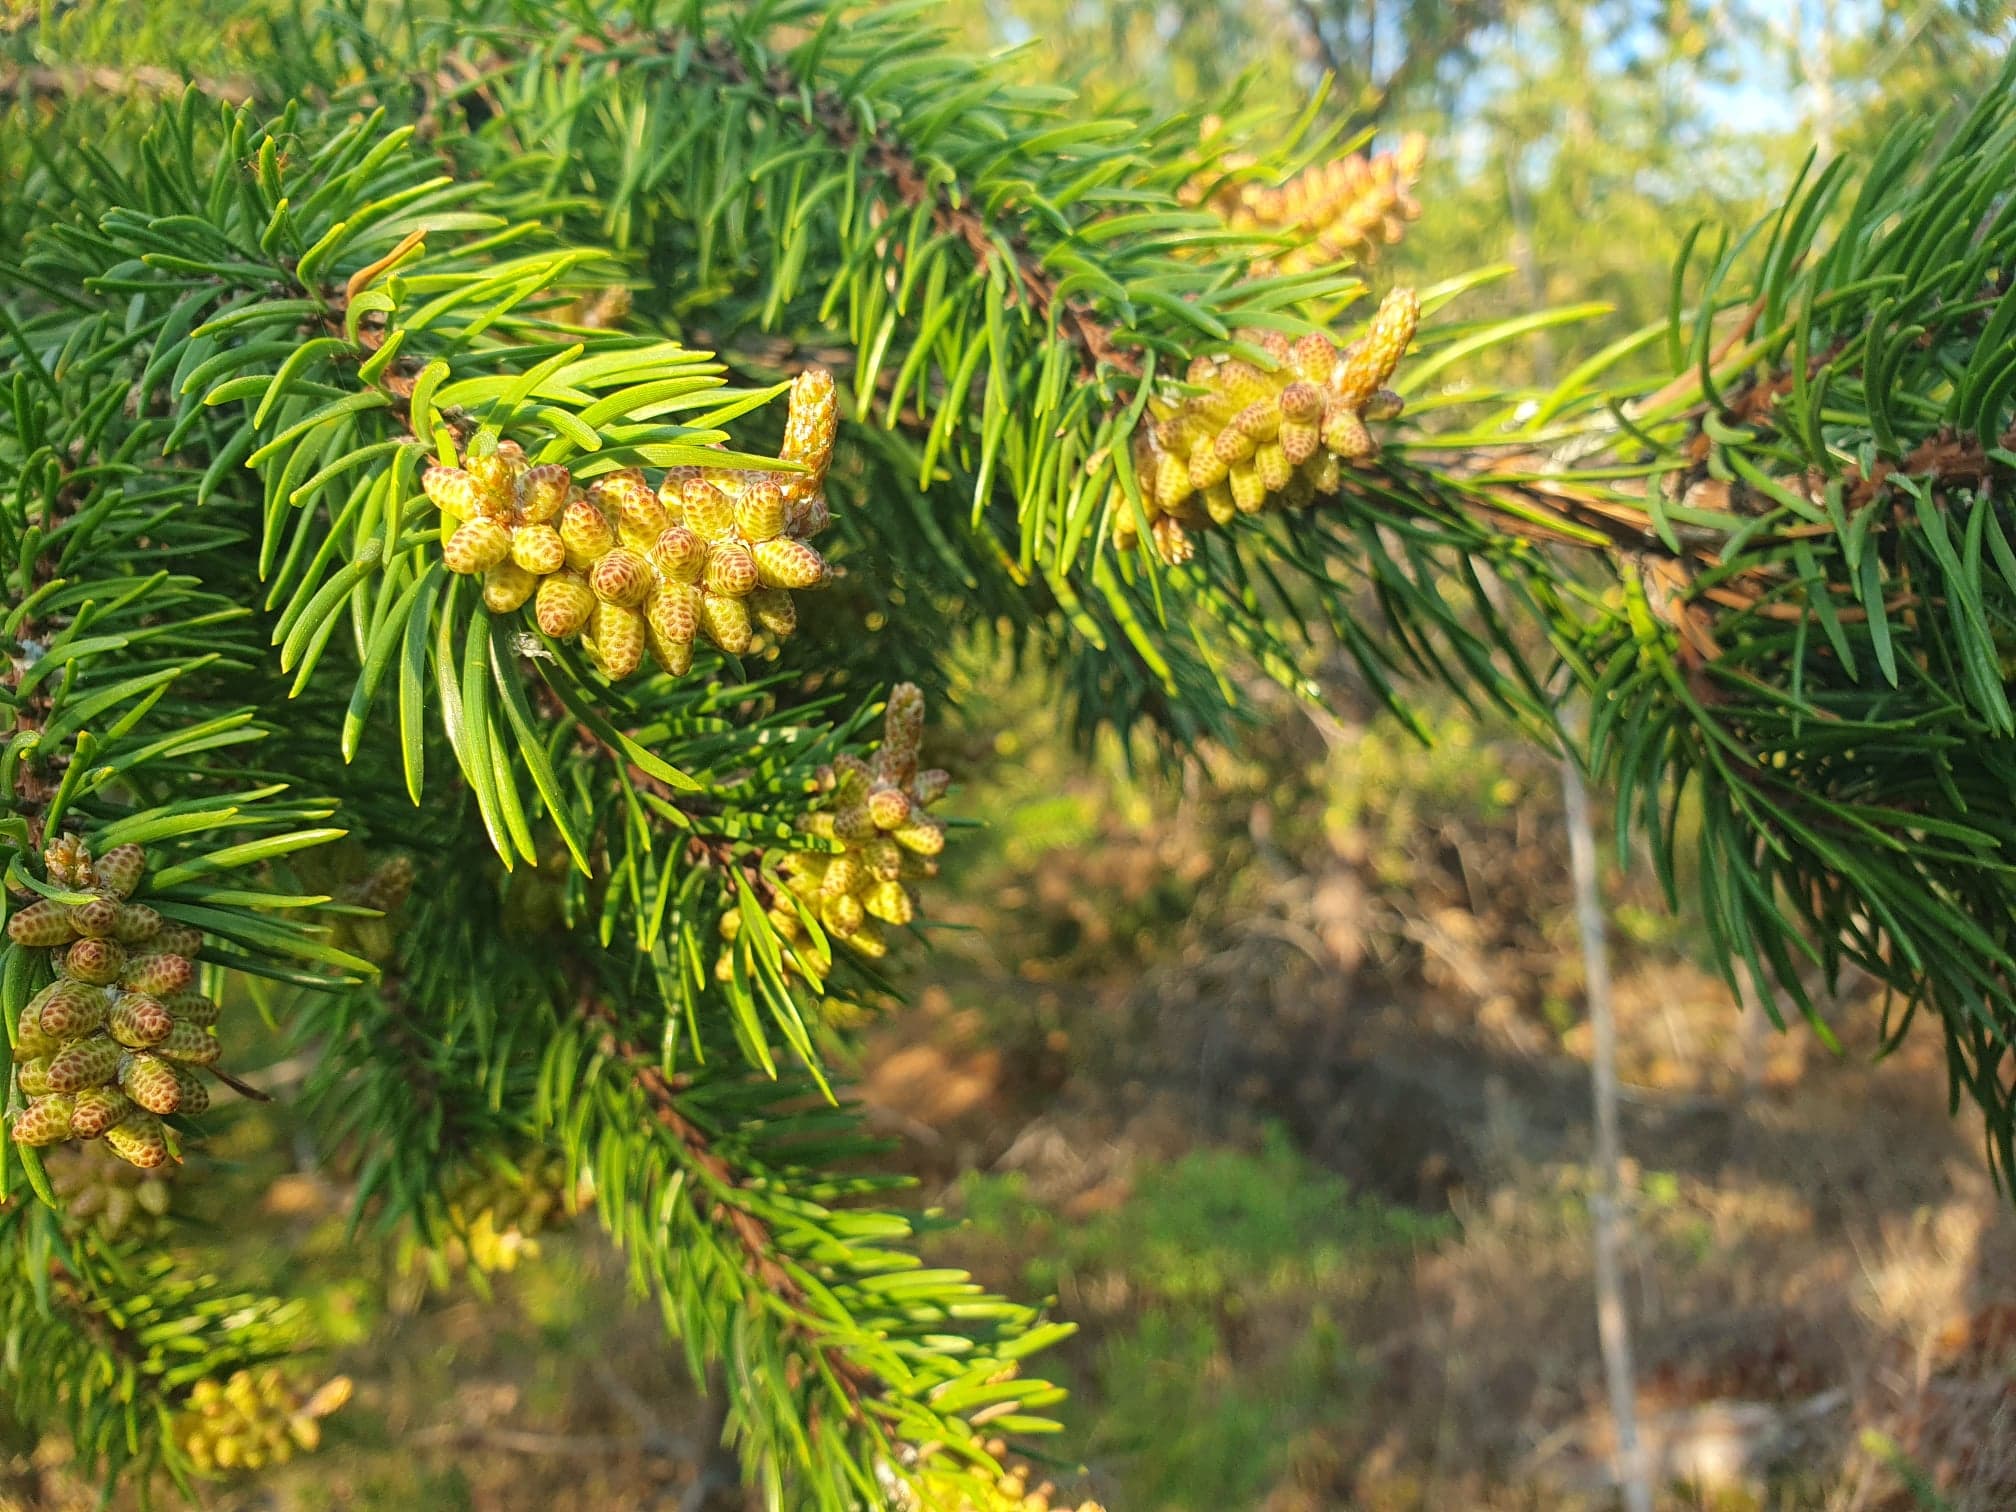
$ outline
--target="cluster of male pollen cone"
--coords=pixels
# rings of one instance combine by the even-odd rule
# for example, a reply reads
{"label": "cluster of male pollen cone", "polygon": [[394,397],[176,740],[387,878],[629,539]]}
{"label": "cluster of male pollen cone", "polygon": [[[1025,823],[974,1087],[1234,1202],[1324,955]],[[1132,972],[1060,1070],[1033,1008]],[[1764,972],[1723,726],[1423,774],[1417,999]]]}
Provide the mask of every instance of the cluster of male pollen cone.
{"label": "cluster of male pollen cone", "polygon": [[166,1217],[172,1205],[171,1166],[143,1170],[116,1156],[102,1140],[92,1140],[58,1152],[47,1167],[52,1188],[62,1201],[64,1222],[75,1230],[93,1226],[109,1240],[132,1228],[144,1233],[160,1226],[156,1221]]}
{"label": "cluster of male pollen cone", "polygon": [[[1303,507],[1342,490],[1347,465],[1375,457],[1379,446],[1367,423],[1397,418],[1404,404],[1400,397],[1385,387],[1419,325],[1420,301],[1411,288],[1388,292],[1360,340],[1341,350],[1325,333],[1311,333],[1292,343],[1276,332],[1242,332],[1266,352],[1275,365],[1269,370],[1237,358],[1199,357],[1186,374],[1192,394],[1151,399],[1149,417],[1133,437],[1133,462],[1153,543],[1165,561],[1180,564],[1195,553],[1194,529],[1277,506]],[[1125,549],[1138,537],[1138,519],[1124,495],[1115,494],[1115,541]]]}
{"label": "cluster of male pollen cone", "polygon": [[411,1233],[401,1248],[400,1270],[409,1275],[423,1275],[444,1290],[456,1274],[466,1269],[486,1276],[511,1273],[524,1261],[539,1258],[539,1235],[562,1226],[593,1201],[594,1189],[590,1179],[573,1180],[563,1156],[543,1150],[519,1161],[514,1169],[499,1168],[472,1175],[448,1197],[446,1231],[438,1246],[428,1246]]}
{"label": "cluster of male pollen cone", "polygon": [[195,1068],[213,1065],[221,1050],[213,1030],[220,1007],[193,987],[202,935],[191,927],[169,923],[153,908],[129,901],[147,866],[139,846],[119,845],[94,862],[81,842],[64,836],[44,853],[49,881],[58,888],[92,895],[83,903],[38,900],[8,919],[8,936],[16,946],[46,950],[58,980],[34,996],[21,1011],[15,1050],[17,1088],[27,1102],[14,1114],[9,1133],[17,1144],[37,1146],[102,1137],[110,1151],[136,1167],[156,1168],[172,1158],[163,1114],[201,1114],[211,1097]]}
{"label": "cluster of male pollen cone", "polygon": [[[838,846],[835,852],[791,851],[779,865],[786,885],[830,934],[867,959],[881,958],[888,948],[877,923],[903,926],[915,917],[915,899],[907,882],[934,875],[945,843],[945,826],[927,811],[951,786],[948,772],[918,767],[925,712],[924,695],[916,685],[902,682],[892,689],[886,704],[883,741],[869,762],[845,754],[821,772],[821,785],[830,794],[826,806],[799,819],[798,828]],[[781,937],[796,942],[804,933],[800,918],[788,901],[779,897],[767,914]],[[740,917],[732,910],[723,917],[721,931],[730,942],[739,935]],[[733,970],[725,953],[716,969],[725,979]]]}
{"label": "cluster of male pollen cone", "polygon": [[213,1379],[201,1380],[192,1388],[187,1409],[176,1417],[176,1440],[200,1472],[255,1470],[290,1460],[297,1451],[312,1451],[320,1444],[320,1420],[338,1410],[352,1395],[352,1382],[339,1375],[306,1396],[291,1385],[279,1367],[268,1367],[256,1372],[240,1369],[221,1384]]}
{"label": "cluster of male pollen cone", "polygon": [[781,641],[797,624],[792,592],[824,586],[831,569],[810,540],[831,522],[823,488],[837,429],[837,398],[832,374],[814,366],[793,382],[780,462],[800,464],[800,472],[692,465],[667,469],[655,487],[637,467],[606,473],[583,486],[560,464],[530,465],[521,447],[507,438],[485,452],[473,444],[459,467],[428,466],[422,490],[444,514],[444,563],[453,572],[482,577],[484,602],[494,613],[511,613],[531,600],[540,630],[557,640],[580,636],[594,663],[612,680],[628,677],[650,656],[669,675],[688,670],[698,636],[736,656],[749,650],[760,630]]}
{"label": "cluster of male pollen cone", "polygon": [[[1058,1497],[1057,1488],[1049,1481],[1033,1480],[1031,1466],[1011,1456],[1004,1440],[992,1439],[985,1446],[1003,1470],[977,1501],[966,1485],[948,1473],[932,1471],[927,1460],[911,1484],[901,1487],[895,1499],[899,1505],[917,1512],[1072,1512]],[[1105,1512],[1101,1504],[1089,1499],[1078,1504],[1074,1512]]]}
{"label": "cluster of male pollen cone", "polygon": [[397,852],[381,861],[365,875],[338,885],[334,896],[341,902],[376,910],[378,917],[343,916],[332,931],[331,942],[381,966],[390,962],[396,953],[398,926],[395,916],[410,896],[416,876],[416,867],[411,855]]}
{"label": "cluster of male pollen cone", "polygon": [[[1419,218],[1422,206],[1410,195],[1426,160],[1427,138],[1410,132],[1393,152],[1352,154],[1307,168],[1278,186],[1251,182],[1220,187],[1209,195],[1210,203],[1232,229],[1291,237],[1294,244],[1275,256],[1254,260],[1254,275],[1293,274],[1341,264],[1365,265],[1376,261],[1380,250],[1400,242],[1408,223]],[[1184,196],[1193,204],[1205,199],[1205,186],[1195,180]]]}

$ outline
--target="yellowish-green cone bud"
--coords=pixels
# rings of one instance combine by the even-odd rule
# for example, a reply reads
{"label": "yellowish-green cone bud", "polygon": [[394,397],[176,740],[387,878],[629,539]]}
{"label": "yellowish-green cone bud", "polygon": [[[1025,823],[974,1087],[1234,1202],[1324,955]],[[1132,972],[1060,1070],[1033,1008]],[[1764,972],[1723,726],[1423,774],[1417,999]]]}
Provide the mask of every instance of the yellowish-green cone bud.
{"label": "yellowish-green cone bud", "polygon": [[39,992],[23,1010],[22,1020],[36,1025],[44,1036],[57,1041],[72,1040],[93,1032],[104,1023],[107,1009],[104,990],[81,982],[65,980],[57,982]]}
{"label": "yellowish-green cone bud", "polygon": [[46,1146],[71,1138],[71,1121],[74,1111],[74,1097],[60,1093],[52,1093],[38,1097],[26,1105],[15,1117],[11,1127],[11,1136],[16,1143],[29,1146]]}
{"label": "yellowish-green cone bud", "polygon": [[65,975],[80,981],[101,985],[109,984],[117,979],[125,965],[125,950],[114,941],[101,939],[85,939],[74,942],[63,955],[60,968]]}
{"label": "yellowish-green cone bud", "polygon": [[589,485],[586,497],[620,528],[625,511],[649,511],[645,518],[658,517],[661,522],[649,532],[652,536],[663,527],[662,518],[664,512],[641,470],[626,468],[599,478]]}
{"label": "yellowish-green cone bud", "polygon": [[521,520],[529,525],[546,525],[557,519],[566,505],[572,485],[571,475],[566,467],[555,464],[545,464],[528,469],[516,482],[516,509]]}
{"label": "yellowish-green cone bud", "polygon": [[485,606],[494,613],[504,614],[516,611],[530,598],[536,587],[536,576],[513,560],[508,559],[493,566],[484,574],[483,599]]}
{"label": "yellowish-green cone bud", "polygon": [[483,515],[499,518],[507,517],[515,505],[515,474],[506,457],[493,453],[487,456],[465,458],[464,470],[475,486],[478,512]]}
{"label": "yellowish-green cone bud", "polygon": [[209,1030],[190,1023],[178,1022],[167,1037],[154,1046],[154,1054],[195,1065],[211,1065],[218,1059],[222,1049],[219,1042]]}
{"label": "yellowish-green cone bud", "polygon": [[858,892],[865,884],[867,879],[863,869],[854,854],[848,853],[831,857],[828,861],[821,882],[821,893],[829,897]]}
{"label": "yellowish-green cone bud", "polygon": [[1234,416],[1230,427],[1256,443],[1272,440],[1278,433],[1283,414],[1275,398],[1254,400]]}
{"label": "yellowish-green cone bud", "polygon": [[133,958],[126,963],[119,976],[119,981],[130,990],[157,996],[182,991],[194,980],[194,966],[186,956],[168,951],[154,951]]}
{"label": "yellowish-green cone bud", "polygon": [[207,1111],[213,1101],[209,1088],[193,1070],[184,1065],[172,1065],[170,1069],[176,1080],[180,1091],[180,1113],[186,1116],[197,1116]]}
{"label": "yellowish-green cone bud", "polygon": [[446,514],[459,521],[467,521],[479,513],[476,482],[462,469],[430,465],[422,473],[421,481],[422,489],[427,498]]}
{"label": "yellowish-green cone bud", "polygon": [[187,1022],[203,1027],[214,1025],[220,1016],[220,1005],[196,991],[186,991],[169,995],[161,1001],[178,1022]]}
{"label": "yellowish-green cone bud", "polygon": [[912,805],[908,795],[899,788],[885,788],[871,793],[868,802],[870,816],[878,829],[893,831],[905,825],[911,817]]}
{"label": "yellowish-green cone bud", "polygon": [[615,510],[615,521],[619,542],[639,552],[648,552],[654,542],[670,523],[668,512],[659,502],[655,493],[648,490],[627,494]]}
{"label": "yellowish-green cone bud", "polygon": [[784,493],[776,483],[765,480],[750,484],[736,504],[737,529],[745,541],[752,543],[762,542],[783,534],[786,517]]}
{"label": "yellowish-green cone bud", "polygon": [[121,906],[117,900],[105,895],[72,907],[70,913],[71,924],[80,937],[105,939],[115,935]]}
{"label": "yellowish-green cone bud", "polygon": [[875,779],[875,775],[868,764],[850,753],[841,753],[832,763],[832,787],[835,809],[842,809],[865,803],[867,795]]}
{"label": "yellowish-green cone bud", "polygon": [[758,580],[765,588],[809,590],[827,581],[829,569],[817,549],[802,541],[786,537],[759,542],[753,548]]}
{"label": "yellowish-green cone bud", "polygon": [[118,1078],[120,1090],[135,1103],[153,1113],[164,1115],[177,1112],[181,1105],[181,1086],[169,1064],[153,1055],[142,1052],[123,1057]]}
{"label": "yellowish-green cone bud", "polygon": [[600,670],[611,680],[619,680],[633,674],[642,663],[646,649],[646,628],[642,613],[637,609],[599,601],[589,615],[584,645]]}
{"label": "yellowish-green cone bud", "polygon": [[[757,561],[746,544],[736,541],[722,541],[715,544],[710,550],[704,571],[703,582],[707,593],[739,598],[747,596],[758,584]],[[785,544],[794,545],[799,543],[771,543],[763,545]]]}
{"label": "yellowish-green cone bud", "polygon": [[443,547],[443,561],[450,571],[464,575],[479,575],[501,562],[509,553],[511,542],[510,533],[504,525],[493,519],[479,516],[460,525]]}
{"label": "yellowish-green cone bud", "polygon": [[1332,453],[1348,460],[1359,460],[1373,455],[1377,449],[1377,444],[1359,413],[1351,408],[1334,409],[1327,417],[1322,428],[1323,445]]}
{"label": "yellowish-green cone bud", "polygon": [[125,903],[120,905],[119,919],[115,929],[115,937],[125,944],[139,944],[153,940],[163,929],[165,921],[157,911],[145,905]]}
{"label": "yellowish-green cone bud", "polygon": [[847,842],[865,840],[874,836],[878,831],[866,803],[846,807],[833,812],[833,833],[835,838]]}
{"label": "yellowish-green cone bud", "polygon": [[8,921],[8,935],[15,943],[31,947],[52,947],[68,943],[77,937],[67,906],[44,898],[13,914]]}
{"label": "yellowish-green cone bud", "polygon": [[707,545],[695,531],[682,524],[672,526],[660,534],[651,550],[652,562],[667,579],[680,583],[697,583],[703,573],[707,558]]}
{"label": "yellowish-green cone bud", "polygon": [[555,639],[568,639],[582,631],[597,601],[584,576],[576,572],[566,571],[545,578],[538,587],[535,603],[535,618],[542,632]]}
{"label": "yellowish-green cone bud", "polygon": [[586,571],[616,544],[614,530],[600,509],[583,497],[572,501],[565,506],[559,529],[565,552],[564,565],[579,571]]}
{"label": "yellowish-green cone bud", "polygon": [[1287,487],[1293,475],[1293,466],[1289,461],[1284,446],[1277,442],[1268,442],[1257,447],[1254,458],[1254,468],[1267,493],[1280,492]]}
{"label": "yellowish-green cone bud", "polygon": [[681,491],[685,525],[707,542],[723,539],[731,535],[735,526],[735,508],[728,496],[712,483],[702,479],[693,479]]}
{"label": "yellowish-green cone bud", "polygon": [[157,1116],[137,1107],[105,1132],[104,1139],[113,1152],[130,1164],[146,1169],[156,1168],[167,1163],[170,1154],[164,1127]]}
{"label": "yellowish-green cone bud", "polygon": [[652,572],[644,557],[626,547],[617,546],[605,553],[589,571],[589,586],[603,603],[634,609],[643,604],[652,586]]}
{"label": "yellowish-green cone bud", "polygon": [[1413,289],[1397,288],[1387,293],[1362,339],[1345,356],[1330,387],[1334,397],[1347,408],[1360,409],[1394,372],[1419,323],[1420,301]]}
{"label": "yellowish-green cone bud", "polygon": [[712,642],[725,652],[738,655],[747,650],[753,632],[747,606],[742,598],[706,592],[702,598],[701,615],[702,628]]}
{"label": "yellowish-green cone bud", "polygon": [[1189,454],[1188,471],[1192,487],[1197,490],[1205,490],[1224,480],[1230,468],[1230,460],[1220,454],[1212,441],[1207,440],[1197,445]]}
{"label": "yellowish-green cone bud", "polygon": [[914,902],[908,891],[900,881],[888,880],[876,884],[863,895],[863,904],[867,913],[888,923],[899,926],[908,924],[914,916]]}
{"label": "yellowish-green cone bud", "polygon": [[1266,487],[1256,469],[1250,466],[1243,465],[1232,468],[1229,481],[1234,502],[1240,512],[1250,514],[1259,511],[1264,505],[1266,498]]}
{"label": "yellowish-green cone bud", "polygon": [[566,563],[566,545],[558,530],[550,523],[527,523],[514,528],[511,533],[511,561],[535,578],[545,576],[561,569]]}
{"label": "yellowish-green cone bud", "polygon": [[145,854],[137,844],[125,844],[108,851],[94,864],[98,884],[122,900],[131,896],[146,868]]}
{"label": "yellowish-green cone bud", "polygon": [[1298,467],[1316,454],[1321,442],[1320,422],[1304,422],[1297,420],[1284,422],[1279,438],[1282,450],[1291,465]]}
{"label": "yellowish-green cone bud", "polygon": [[1195,490],[1188,465],[1184,457],[1173,451],[1162,451],[1156,455],[1152,475],[1152,495],[1162,508],[1174,508]]}
{"label": "yellowish-green cone bud", "polygon": [[779,639],[787,638],[795,631],[797,620],[795,603],[785,590],[758,587],[747,598],[749,609],[760,627]]}
{"label": "yellowish-green cone bud", "polygon": [[903,869],[903,850],[894,840],[880,836],[863,843],[858,854],[862,864],[871,877],[878,881],[892,880],[901,876]]}
{"label": "yellowish-green cone bud", "polygon": [[147,1048],[166,1040],[175,1026],[175,1020],[164,1004],[153,996],[141,993],[128,993],[121,996],[111,1010],[109,1021],[110,1033],[117,1042],[129,1048]]}
{"label": "yellowish-green cone bud", "polygon": [[1405,402],[1401,395],[1389,389],[1382,388],[1375,391],[1363,406],[1362,413],[1368,421],[1388,421],[1399,417],[1404,412]]}
{"label": "yellowish-green cone bud", "polygon": [[673,582],[660,587],[647,602],[645,614],[651,655],[670,675],[681,675],[690,667],[695,639],[698,633],[701,593],[689,583]]}
{"label": "yellowish-green cone bud", "polygon": [[75,1095],[71,1126],[72,1137],[82,1139],[95,1139],[131,1112],[133,1104],[122,1092],[110,1086],[88,1088]]}
{"label": "yellowish-green cone bud", "polygon": [[850,937],[863,926],[865,912],[859,900],[849,893],[823,897],[819,911],[822,922],[831,933],[842,938]]}
{"label": "yellowish-green cone bud", "polygon": [[916,854],[929,857],[941,854],[945,843],[945,831],[943,825],[929,815],[918,814],[907,826],[892,832],[893,838],[906,849]]}

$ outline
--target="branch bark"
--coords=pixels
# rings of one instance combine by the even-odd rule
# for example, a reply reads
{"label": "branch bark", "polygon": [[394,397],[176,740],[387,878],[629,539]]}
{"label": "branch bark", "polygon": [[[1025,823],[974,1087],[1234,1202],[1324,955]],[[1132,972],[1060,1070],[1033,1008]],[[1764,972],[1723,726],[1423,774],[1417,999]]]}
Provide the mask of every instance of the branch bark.
{"label": "branch bark", "polygon": [[191,78],[163,68],[143,64],[120,68],[79,66],[40,67],[0,71],[0,104],[18,99],[61,98],[92,94],[174,97],[193,85],[202,92],[235,105],[246,103],[254,97],[254,88],[247,80]]}

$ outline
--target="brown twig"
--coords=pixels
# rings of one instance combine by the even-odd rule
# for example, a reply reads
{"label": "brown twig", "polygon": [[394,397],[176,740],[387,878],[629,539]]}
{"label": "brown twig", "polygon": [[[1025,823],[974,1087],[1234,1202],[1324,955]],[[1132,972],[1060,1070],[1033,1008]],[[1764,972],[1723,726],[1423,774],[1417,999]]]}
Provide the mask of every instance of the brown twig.
{"label": "brown twig", "polygon": [[48,66],[0,71],[0,104],[14,99],[63,98],[95,93],[167,98],[178,96],[190,87],[231,104],[247,104],[256,94],[250,82],[239,79],[190,78],[157,66],[136,65],[128,67]]}
{"label": "brown twig", "polygon": [[449,1423],[419,1430],[406,1441],[416,1447],[447,1446],[493,1448],[520,1455],[598,1458],[638,1452],[680,1461],[691,1461],[699,1447],[693,1440],[669,1435],[660,1430],[634,1437],[542,1431],[517,1428]]}

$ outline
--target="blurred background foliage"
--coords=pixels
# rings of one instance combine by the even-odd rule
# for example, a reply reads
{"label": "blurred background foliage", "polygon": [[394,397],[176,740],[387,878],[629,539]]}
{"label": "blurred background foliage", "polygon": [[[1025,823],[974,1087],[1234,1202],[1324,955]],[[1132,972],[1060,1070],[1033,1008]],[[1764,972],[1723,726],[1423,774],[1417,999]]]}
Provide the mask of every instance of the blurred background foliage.
{"label": "blurred background foliage", "polygon": [[[1315,714],[1255,685],[1260,734],[1241,755],[1206,747],[1172,771],[1109,736],[1089,761],[1063,747],[1049,690],[974,642],[964,658],[948,752],[962,813],[987,825],[948,869],[946,926],[856,1067],[861,1098],[927,1202],[971,1221],[937,1243],[992,1284],[1053,1296],[1086,1330],[1066,1351],[1074,1439],[1109,1506],[1150,1511],[1602,1507],[1606,1443],[1587,1263],[1585,1035],[1554,768],[1509,731],[1431,698],[1425,751],[1335,657],[1315,664],[1332,698]],[[2016,1225],[1988,1182],[1976,1127],[1947,1119],[1937,1043],[1923,1036],[1877,1064],[1869,1034],[1844,1026],[1841,1056],[1770,1029],[1701,967],[1695,921],[1668,916],[1642,866],[1605,875],[1619,966],[1641,1406],[1672,1508],[1987,1509],[2016,1506]],[[1977,0],[951,0],[970,41],[1018,49],[1027,75],[1200,113],[1311,95],[1389,148],[1410,131],[1429,141],[1420,219],[1388,257],[1405,280],[1502,261],[1513,273],[1477,294],[1476,316],[1600,298],[1611,313],[1500,351],[1509,379],[1544,378],[1664,312],[1673,256],[1692,225],[1743,226],[1779,202],[1810,148],[1825,156],[1980,88],[2016,34],[2007,6]],[[272,1109],[235,1105],[214,1143],[216,1177],[175,1193],[176,1239],[228,1273],[301,1290],[357,1390],[314,1462],[213,1504],[241,1508],[695,1508],[730,1505],[705,1477],[707,1415],[649,1327],[632,1322],[619,1263],[550,1193],[491,1273],[461,1257],[411,1253],[385,1274],[358,1273],[333,1176],[286,1110],[291,1064],[239,1014],[235,1056],[283,1096]],[[104,87],[156,88],[153,70],[220,80],[265,37],[263,0],[8,1],[0,77],[84,111]],[[0,1507],[85,1506],[54,1447],[9,1435],[0,1403]],[[53,57],[124,77],[59,77]]]}

